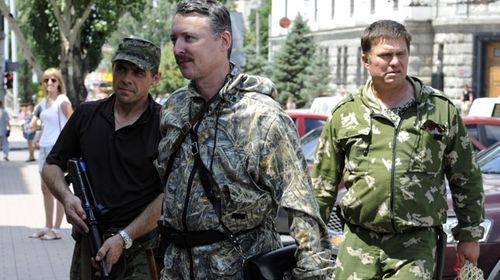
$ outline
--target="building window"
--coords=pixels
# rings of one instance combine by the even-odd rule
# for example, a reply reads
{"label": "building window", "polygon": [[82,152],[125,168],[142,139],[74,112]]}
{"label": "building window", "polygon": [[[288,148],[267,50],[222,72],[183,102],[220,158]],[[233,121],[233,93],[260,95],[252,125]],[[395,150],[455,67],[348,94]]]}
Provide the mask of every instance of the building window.
{"label": "building window", "polygon": [[346,45],[343,49],[344,49],[343,58],[343,64],[342,66],[343,70],[342,80],[342,84],[346,85],[347,83],[347,78],[348,60],[348,55],[347,53],[348,49]]}
{"label": "building window", "polygon": [[437,72],[440,73],[443,71],[444,61],[444,43],[443,45],[442,43],[438,45],[437,60]]}
{"label": "building window", "polygon": [[496,57],[500,57],[500,48],[494,48],[493,51],[493,55]]}
{"label": "building window", "polygon": [[354,12],[354,0],[351,0],[350,3],[350,15],[353,16]]}
{"label": "building window", "polygon": [[370,7],[371,13],[374,14],[375,12],[375,0],[371,0]]}
{"label": "building window", "polygon": [[331,19],[334,19],[335,9],[335,0],[331,0]]}
{"label": "building window", "polygon": [[342,84],[341,78],[342,54],[342,49],[343,48],[339,47],[337,49],[337,55],[336,72],[336,81],[338,85]]}

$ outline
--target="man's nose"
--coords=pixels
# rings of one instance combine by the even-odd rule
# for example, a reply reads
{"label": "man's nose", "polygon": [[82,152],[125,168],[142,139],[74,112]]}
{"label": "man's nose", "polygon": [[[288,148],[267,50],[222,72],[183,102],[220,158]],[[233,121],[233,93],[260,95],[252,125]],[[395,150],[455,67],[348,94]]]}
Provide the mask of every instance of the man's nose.
{"label": "man's nose", "polygon": [[178,39],[179,40],[176,40],[173,47],[174,55],[183,54],[185,51],[185,45],[183,41]]}

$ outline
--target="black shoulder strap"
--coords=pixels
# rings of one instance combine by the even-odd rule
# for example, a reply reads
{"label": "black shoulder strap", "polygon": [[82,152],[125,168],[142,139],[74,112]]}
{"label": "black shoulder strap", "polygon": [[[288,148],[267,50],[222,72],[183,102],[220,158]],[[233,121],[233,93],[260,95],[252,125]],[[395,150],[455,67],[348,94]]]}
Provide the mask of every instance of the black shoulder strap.
{"label": "black shoulder strap", "polygon": [[199,153],[197,137],[196,133],[191,129],[192,151],[193,155],[195,159],[195,164],[197,168],[201,183],[203,187],[205,194],[211,203],[214,208],[216,214],[218,218],[220,224],[224,232],[232,243],[234,247],[240,254],[246,260],[246,256],[244,253],[240,243],[237,238],[235,234],[224,224],[222,220],[221,205],[221,200],[217,195],[213,187],[216,183],[213,179],[210,172],[203,163]]}

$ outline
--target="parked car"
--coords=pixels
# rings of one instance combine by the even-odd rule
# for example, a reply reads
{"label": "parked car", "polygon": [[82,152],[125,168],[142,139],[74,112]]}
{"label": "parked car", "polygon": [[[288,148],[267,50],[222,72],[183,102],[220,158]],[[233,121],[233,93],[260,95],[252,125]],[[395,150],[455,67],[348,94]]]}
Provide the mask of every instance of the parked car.
{"label": "parked car", "polygon": [[470,138],[475,150],[480,151],[500,141],[500,118],[492,117],[470,116],[464,116],[463,120],[468,132]]}
{"label": "parked car", "polygon": [[[481,170],[483,178],[483,184],[485,195],[485,220],[482,225],[485,227],[485,235],[480,241],[480,255],[477,266],[483,270],[485,278],[489,280],[500,279],[500,143],[496,143],[495,145],[477,154],[476,158]],[[444,272],[444,279],[455,279],[456,273],[452,270],[456,261],[455,257],[456,253],[456,242],[451,235],[451,229],[457,222],[453,209],[450,207],[448,214],[448,220],[444,228],[448,235],[448,245],[446,249]]]}
{"label": "parked car", "polygon": [[313,129],[303,136],[302,136],[300,140],[301,142],[301,147],[303,151],[308,167],[309,171],[312,168],[313,160],[316,149],[323,127],[324,126],[320,126]]}
{"label": "parked car", "polygon": [[298,109],[300,110],[288,110],[287,113],[292,119],[295,123],[298,133],[299,137],[301,137],[308,132],[313,129],[317,127],[323,126],[328,118],[328,115],[310,113],[307,111]]}
{"label": "parked car", "polygon": [[473,100],[468,115],[473,116],[478,116],[495,117],[500,118],[500,97],[481,97]]}
{"label": "parked car", "polygon": [[316,114],[331,115],[331,113],[333,109],[338,103],[344,99],[344,97],[339,95],[335,95],[337,96],[323,96],[314,98],[311,104],[310,112]]}

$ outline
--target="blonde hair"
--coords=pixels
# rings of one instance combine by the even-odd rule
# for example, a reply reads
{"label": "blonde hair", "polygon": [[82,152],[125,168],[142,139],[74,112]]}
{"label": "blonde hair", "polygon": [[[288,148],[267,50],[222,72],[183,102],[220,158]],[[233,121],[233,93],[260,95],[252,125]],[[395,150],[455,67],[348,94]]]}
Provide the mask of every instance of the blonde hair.
{"label": "blonde hair", "polygon": [[[47,79],[51,78],[53,76],[57,79],[59,83],[58,88],[58,95],[62,94],[66,94],[66,90],[64,82],[62,76],[61,72],[58,69],[54,68],[49,68],[45,70],[42,76],[42,83]],[[45,87],[41,87],[44,93],[45,96],[47,93],[47,91]]]}

